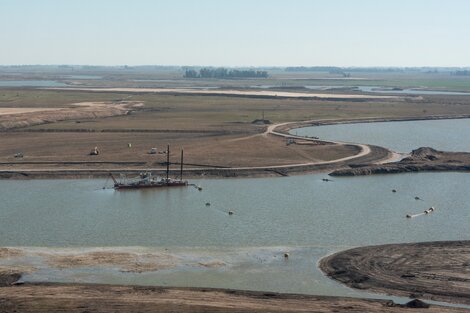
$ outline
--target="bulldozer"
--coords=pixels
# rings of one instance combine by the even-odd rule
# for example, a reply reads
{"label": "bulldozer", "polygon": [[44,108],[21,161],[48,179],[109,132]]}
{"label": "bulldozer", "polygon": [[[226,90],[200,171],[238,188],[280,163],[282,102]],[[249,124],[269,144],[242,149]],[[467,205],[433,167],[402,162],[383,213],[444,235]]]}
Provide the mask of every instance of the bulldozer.
{"label": "bulldozer", "polygon": [[90,155],[99,155],[100,152],[99,151],[97,147],[95,145],[94,149],[91,150],[89,154]]}

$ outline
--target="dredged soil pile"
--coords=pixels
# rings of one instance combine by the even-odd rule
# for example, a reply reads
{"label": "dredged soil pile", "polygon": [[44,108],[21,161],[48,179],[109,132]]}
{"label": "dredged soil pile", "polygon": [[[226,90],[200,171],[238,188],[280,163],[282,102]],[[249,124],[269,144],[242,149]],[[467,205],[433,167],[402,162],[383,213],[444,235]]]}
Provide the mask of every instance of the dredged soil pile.
{"label": "dredged soil pile", "polygon": [[389,294],[457,303],[470,304],[470,241],[444,241],[435,242],[400,244],[392,244],[377,246],[360,247],[340,252],[327,257],[320,261],[320,268],[329,276],[351,287]]}

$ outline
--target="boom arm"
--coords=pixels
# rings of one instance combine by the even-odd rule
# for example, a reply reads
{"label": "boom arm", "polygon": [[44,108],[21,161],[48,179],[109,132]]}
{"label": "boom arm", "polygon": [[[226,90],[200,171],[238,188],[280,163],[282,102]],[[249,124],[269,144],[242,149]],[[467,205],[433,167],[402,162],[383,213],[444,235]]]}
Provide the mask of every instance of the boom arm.
{"label": "boom arm", "polygon": [[109,175],[113,181],[115,185],[119,183],[117,181],[111,172]]}

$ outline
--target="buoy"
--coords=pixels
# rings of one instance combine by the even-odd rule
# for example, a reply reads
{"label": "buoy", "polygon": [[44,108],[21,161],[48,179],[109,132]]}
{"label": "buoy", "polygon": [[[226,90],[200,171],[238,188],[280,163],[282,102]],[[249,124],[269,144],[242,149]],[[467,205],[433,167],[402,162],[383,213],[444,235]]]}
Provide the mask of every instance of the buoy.
{"label": "buoy", "polygon": [[230,215],[233,215],[234,213],[234,212],[230,210],[231,211],[228,211],[229,216]]}
{"label": "buoy", "polygon": [[289,253],[285,252],[287,253],[284,253],[284,258],[287,258],[285,259],[289,258]]}
{"label": "buoy", "polygon": [[392,192],[395,193],[398,191],[396,189],[392,189]]}

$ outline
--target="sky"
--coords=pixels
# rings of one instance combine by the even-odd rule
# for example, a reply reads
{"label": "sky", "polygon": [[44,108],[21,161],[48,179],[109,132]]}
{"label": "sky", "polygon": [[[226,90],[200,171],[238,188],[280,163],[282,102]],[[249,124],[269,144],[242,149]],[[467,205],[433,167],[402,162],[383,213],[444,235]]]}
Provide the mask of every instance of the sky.
{"label": "sky", "polygon": [[470,1],[464,0],[176,0],[0,0],[0,64],[69,64],[122,65],[281,66],[470,66]]}

